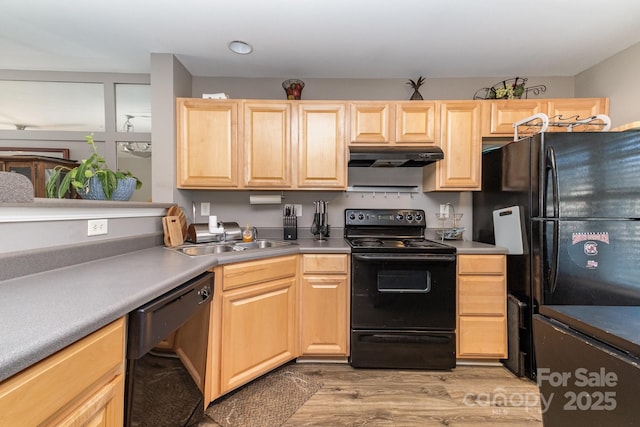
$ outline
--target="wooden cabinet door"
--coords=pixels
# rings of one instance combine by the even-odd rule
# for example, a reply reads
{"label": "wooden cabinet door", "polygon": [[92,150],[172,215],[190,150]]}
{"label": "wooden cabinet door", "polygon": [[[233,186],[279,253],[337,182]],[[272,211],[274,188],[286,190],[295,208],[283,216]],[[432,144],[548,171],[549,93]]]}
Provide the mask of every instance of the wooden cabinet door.
{"label": "wooden cabinet door", "polygon": [[390,142],[390,129],[392,129],[392,118],[391,103],[385,102],[354,102],[350,104],[350,135],[349,144],[352,146],[387,146]]}
{"label": "wooden cabinet door", "polygon": [[481,139],[481,115],[482,101],[444,101],[439,103],[440,127],[440,138],[439,143],[444,153],[444,159],[426,166],[423,171],[424,175],[423,191],[468,191],[481,189],[481,158],[482,154]]}
{"label": "wooden cabinet door", "polygon": [[465,317],[459,318],[459,340],[458,357],[483,358],[507,358],[507,335],[506,322],[505,318],[495,317]]}
{"label": "wooden cabinet door", "polygon": [[525,119],[535,114],[547,112],[547,102],[536,100],[519,100],[507,100],[485,101],[482,136],[497,136],[513,137],[514,133],[513,123],[517,121]]}
{"label": "wooden cabinet door", "polygon": [[290,188],[292,184],[292,164],[291,143],[292,103],[285,101],[277,101],[257,102],[245,102],[243,111],[244,131],[244,186],[248,188],[264,188],[269,189]]}
{"label": "wooden cabinet door", "polygon": [[[69,425],[89,425],[122,426],[124,415],[124,376],[125,354],[125,319],[121,318],[0,383],[0,426]],[[91,424],[89,420],[94,420],[96,424]]]}
{"label": "wooden cabinet door", "polygon": [[[547,113],[550,122],[557,122],[572,121],[584,119],[600,114],[608,114],[609,107],[608,102],[608,98],[573,98],[571,99],[557,99],[549,100]],[[601,126],[577,126],[573,128],[573,132],[596,131],[601,131]],[[564,127],[550,126],[547,132],[566,132],[568,128]]]}
{"label": "wooden cabinet door", "polygon": [[304,275],[301,286],[301,354],[306,355],[325,355],[348,356],[348,332],[349,328],[348,315],[348,277],[339,275],[333,276],[312,276]]}
{"label": "wooden cabinet door", "polygon": [[345,121],[345,104],[298,103],[298,135],[297,142],[298,156],[297,187],[302,188],[313,188],[346,189],[347,183],[347,161]]}
{"label": "wooden cabinet door", "polygon": [[284,363],[297,357],[297,338],[296,281],[295,277],[292,277],[236,289],[225,293],[222,297],[221,364],[221,392],[223,393],[244,384]]}
{"label": "wooden cabinet door", "polygon": [[223,102],[216,100],[179,98],[177,102],[177,188],[238,188],[239,184],[238,177],[238,102],[230,101]]}
{"label": "wooden cabinet door", "polygon": [[428,101],[413,101],[409,102],[400,102],[395,105],[395,145],[401,145],[416,146],[433,145],[436,141],[436,103]]}
{"label": "wooden cabinet door", "polygon": [[457,358],[507,358],[506,277],[506,255],[459,255],[457,269]]}
{"label": "wooden cabinet door", "polygon": [[52,421],[51,424],[60,427],[83,427],[87,426],[98,427],[118,427],[122,426],[124,409],[124,375],[120,375],[96,392],[88,399],[71,412],[67,417],[60,421]]}

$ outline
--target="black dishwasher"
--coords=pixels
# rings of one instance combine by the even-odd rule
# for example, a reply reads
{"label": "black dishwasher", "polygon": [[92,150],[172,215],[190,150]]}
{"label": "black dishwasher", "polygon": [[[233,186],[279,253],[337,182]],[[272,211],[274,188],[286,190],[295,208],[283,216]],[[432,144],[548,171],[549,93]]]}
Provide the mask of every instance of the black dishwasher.
{"label": "black dishwasher", "polygon": [[[183,352],[176,351],[170,346],[164,350],[157,346],[192,319],[208,319],[208,311],[212,297],[214,273],[208,272],[200,275],[129,313],[128,322],[126,383],[125,392],[125,426],[186,426],[197,425],[202,418],[204,410],[203,397],[200,386],[193,380],[182,359],[186,357]],[[200,340],[201,348],[206,348],[208,325],[194,328],[199,332],[196,336],[189,335],[189,341]]]}

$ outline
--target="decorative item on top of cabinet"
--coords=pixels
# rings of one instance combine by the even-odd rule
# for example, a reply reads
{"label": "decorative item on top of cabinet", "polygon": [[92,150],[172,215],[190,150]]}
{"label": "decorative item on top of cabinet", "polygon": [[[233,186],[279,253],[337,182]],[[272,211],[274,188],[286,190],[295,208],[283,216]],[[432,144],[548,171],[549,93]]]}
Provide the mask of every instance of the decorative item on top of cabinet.
{"label": "decorative item on top of cabinet", "polygon": [[411,86],[410,87],[414,90],[410,98],[410,100],[423,100],[423,98],[419,91],[419,88],[423,85],[424,81],[424,77],[420,76],[416,81],[409,79],[409,81],[405,83]]}
{"label": "decorative item on top of cabinet", "polygon": [[177,188],[206,189],[233,189],[240,188],[238,172],[239,144],[238,124],[240,101],[204,99],[178,98],[176,102],[177,116]]}
{"label": "decorative item on top of cabinet", "polygon": [[479,89],[474,95],[473,99],[519,99],[524,95],[527,99],[530,92],[535,95],[546,92],[546,85],[538,85],[525,88],[525,85],[528,79],[527,78],[515,77],[516,78],[507,79],[496,84],[491,87]]}
{"label": "decorative item on top of cabinet", "polygon": [[458,282],[457,291],[458,297],[457,358],[498,359],[507,357],[506,280],[506,255],[499,254],[491,255],[472,255],[460,254],[458,258]]}
{"label": "decorative item on top of cabinet", "polygon": [[349,256],[345,254],[303,254],[302,259],[302,270],[303,274],[300,291],[300,298],[301,352],[302,356],[349,356],[349,273],[350,269]]}
{"label": "decorative item on top of cabinet", "polygon": [[472,191],[481,189],[481,178],[482,144],[481,135],[482,101],[438,101],[439,127],[440,134],[439,144],[444,153],[444,159],[425,166],[423,170],[423,191]]}
{"label": "decorative item on top of cabinet", "polygon": [[369,147],[383,148],[388,147],[416,147],[432,145],[436,143],[437,127],[437,110],[435,101],[355,101],[350,103],[350,149],[357,149]]}
{"label": "decorative item on top of cabinet", "polygon": [[305,86],[305,84],[302,80],[294,79],[288,79],[282,83],[282,86],[285,91],[287,95],[287,100],[301,100],[301,93]]}

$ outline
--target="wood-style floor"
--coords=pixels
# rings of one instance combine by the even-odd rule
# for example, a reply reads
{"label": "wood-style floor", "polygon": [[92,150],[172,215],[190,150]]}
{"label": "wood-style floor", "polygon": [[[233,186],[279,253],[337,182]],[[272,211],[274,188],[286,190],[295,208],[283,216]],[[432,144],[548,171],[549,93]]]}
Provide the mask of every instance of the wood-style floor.
{"label": "wood-style floor", "polygon": [[[451,371],[442,371],[355,369],[346,364],[333,364],[299,363],[291,366],[306,374],[320,379],[324,386],[306,402],[284,425],[288,427],[299,426],[468,426],[543,426],[537,385],[528,379],[516,377],[502,366],[459,366]],[[218,426],[213,422],[202,426]]]}

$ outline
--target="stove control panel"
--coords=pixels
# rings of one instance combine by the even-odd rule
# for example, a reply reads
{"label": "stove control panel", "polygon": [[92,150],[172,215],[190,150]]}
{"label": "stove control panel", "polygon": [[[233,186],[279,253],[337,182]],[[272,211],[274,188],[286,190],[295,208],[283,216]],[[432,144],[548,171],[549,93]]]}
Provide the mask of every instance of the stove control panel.
{"label": "stove control panel", "polygon": [[345,226],[411,226],[426,227],[425,213],[423,210],[411,209],[345,209]]}

